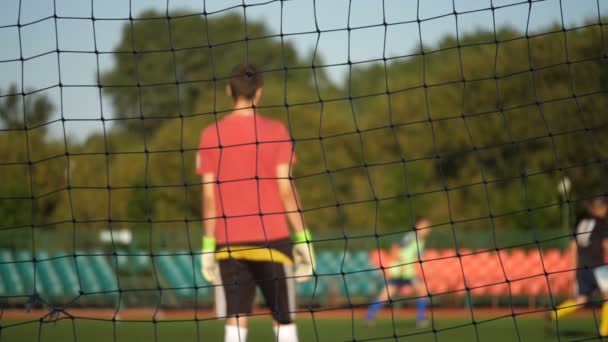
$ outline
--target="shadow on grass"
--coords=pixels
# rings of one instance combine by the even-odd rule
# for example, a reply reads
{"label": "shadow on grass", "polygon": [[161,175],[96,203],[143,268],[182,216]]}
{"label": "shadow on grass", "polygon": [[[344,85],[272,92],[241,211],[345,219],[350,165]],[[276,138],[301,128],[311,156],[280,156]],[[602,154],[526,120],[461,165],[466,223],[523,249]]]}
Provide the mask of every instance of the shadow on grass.
{"label": "shadow on grass", "polygon": [[[590,331],[579,330],[569,329],[560,329],[559,333],[559,337],[562,337],[574,339],[577,341],[584,341],[595,340],[599,341],[601,340],[598,335]],[[557,334],[553,336],[557,337]]]}

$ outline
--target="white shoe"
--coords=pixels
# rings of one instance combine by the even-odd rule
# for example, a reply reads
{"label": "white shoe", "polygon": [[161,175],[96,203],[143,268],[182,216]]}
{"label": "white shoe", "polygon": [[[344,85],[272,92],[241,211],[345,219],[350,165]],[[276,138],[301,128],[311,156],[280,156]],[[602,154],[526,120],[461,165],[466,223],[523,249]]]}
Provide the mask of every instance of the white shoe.
{"label": "white shoe", "polygon": [[416,323],[416,327],[419,328],[427,328],[430,324],[429,320],[425,319],[426,320],[417,321]]}

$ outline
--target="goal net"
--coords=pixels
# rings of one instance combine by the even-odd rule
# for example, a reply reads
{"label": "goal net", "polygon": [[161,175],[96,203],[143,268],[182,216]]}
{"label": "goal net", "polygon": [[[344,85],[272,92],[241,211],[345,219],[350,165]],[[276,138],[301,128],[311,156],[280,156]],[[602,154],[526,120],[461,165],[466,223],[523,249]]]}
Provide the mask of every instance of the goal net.
{"label": "goal net", "polygon": [[[432,1],[395,0],[141,1],[10,0],[0,5],[0,340],[60,340],[125,341],[134,339],[212,341],[223,339],[226,315],[218,315],[215,293],[227,284],[208,282],[201,273],[202,237],[209,218],[204,216],[203,180],[196,170],[202,132],[233,112],[233,100],[226,92],[234,65],[255,63],[264,79],[263,93],[255,112],[285,125],[295,156],[291,180],[299,195],[297,210],[309,229],[317,268],[308,280],[295,283],[295,304],[291,306],[301,341],[442,340],[503,341],[543,339],[543,314],[552,316],[550,338],[560,339],[569,332],[584,338],[599,338],[603,299],[591,295],[574,318],[554,316],[577,287],[576,270],[592,271],[574,259],[573,242],[593,244],[603,235],[576,226],[580,215],[607,195],[608,89],[606,6],[605,1],[543,0]],[[238,316],[249,318],[248,340],[273,340],[272,311],[258,287],[252,312]],[[267,215],[261,207],[255,217]]]}

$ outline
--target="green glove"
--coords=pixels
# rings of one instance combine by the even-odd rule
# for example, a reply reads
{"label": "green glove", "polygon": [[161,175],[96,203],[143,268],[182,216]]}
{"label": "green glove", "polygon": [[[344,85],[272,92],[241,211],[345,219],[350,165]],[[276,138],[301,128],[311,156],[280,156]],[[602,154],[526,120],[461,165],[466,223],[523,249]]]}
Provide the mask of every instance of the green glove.
{"label": "green glove", "polygon": [[217,275],[217,262],[215,258],[216,241],[215,238],[209,237],[203,237],[202,242],[201,265],[201,272],[204,279],[213,284],[215,284],[216,279]]}

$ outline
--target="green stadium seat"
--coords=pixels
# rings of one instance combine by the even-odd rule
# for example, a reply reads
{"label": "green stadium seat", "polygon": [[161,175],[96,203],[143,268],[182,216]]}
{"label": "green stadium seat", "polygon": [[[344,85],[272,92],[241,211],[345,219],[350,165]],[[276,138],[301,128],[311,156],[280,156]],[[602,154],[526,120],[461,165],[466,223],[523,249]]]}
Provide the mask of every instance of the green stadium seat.
{"label": "green stadium seat", "polygon": [[342,260],[342,255],[341,257],[342,252],[337,252],[339,253],[328,251],[323,251],[318,254],[316,262],[317,268],[317,273],[320,275],[336,274],[340,274],[341,270],[340,271]]}
{"label": "green stadium seat", "polygon": [[107,292],[113,291],[117,292],[119,290],[118,287],[117,276],[113,266],[110,266],[108,260],[108,256],[103,254],[104,253],[98,250],[94,250],[91,254],[90,258],[93,269],[96,275],[98,281],[101,285],[101,290]]}
{"label": "green stadium seat", "polygon": [[375,270],[376,268],[371,262],[369,255],[369,251],[362,250],[354,253],[353,254],[353,263],[355,263],[356,264],[358,269],[363,270]]}
{"label": "green stadium seat", "polygon": [[76,267],[73,256],[68,256],[63,252],[61,251],[54,254],[51,262],[53,265],[60,281],[64,296],[71,298],[78,296],[79,294],[80,287],[76,270]]}
{"label": "green stadium seat", "polygon": [[110,262],[111,266],[122,272],[126,272],[131,273],[135,271],[130,261],[131,257],[129,252],[124,250],[117,250],[115,255],[111,255]]}
{"label": "green stadium seat", "polygon": [[[317,281],[319,288],[328,293],[339,295],[343,293],[344,281],[341,271],[344,252],[342,251],[320,251],[317,256],[317,266],[315,271],[318,276]],[[310,284],[309,287],[303,286],[304,290],[313,291],[314,287],[310,288]]]}
{"label": "green stadium seat", "polygon": [[42,289],[40,285],[40,282],[36,279],[34,271],[35,270],[32,256],[29,250],[19,250],[15,255],[16,267],[20,275],[24,285],[24,289],[26,294],[31,294],[35,293],[42,294]]}
{"label": "green stadium seat", "polygon": [[110,261],[109,263],[111,267],[123,273],[135,274],[140,273],[148,273],[152,271],[150,255],[148,251],[142,250],[117,250],[115,256],[113,255],[109,257]]}
{"label": "green stadium seat", "polygon": [[7,288],[4,283],[4,282],[1,277],[0,280],[0,296],[5,296],[9,295],[7,289]]}
{"label": "green stadium seat", "polygon": [[6,294],[11,296],[24,295],[26,294],[24,286],[18,271],[14,262],[14,259],[10,251],[3,248],[0,252],[0,275],[2,276],[2,280],[6,288]]}
{"label": "green stadium seat", "polygon": [[155,262],[158,270],[167,283],[172,292],[181,297],[194,297],[195,293],[193,283],[189,282],[179,270],[177,258],[176,254],[165,251],[161,251],[160,253],[154,256],[153,262]]}
{"label": "green stadium seat", "polygon": [[37,279],[39,279],[42,285],[43,293],[52,298],[57,298],[63,296],[63,291],[60,280],[56,273],[52,260],[49,260],[49,254],[45,251],[40,250],[36,252],[36,263]]}
{"label": "green stadium seat", "polygon": [[186,250],[181,250],[174,252],[174,262],[175,262],[179,272],[189,280],[192,279],[192,284],[194,284],[193,269],[193,259]]}
{"label": "green stadium seat", "polygon": [[76,251],[76,256],[75,260],[80,278],[83,290],[90,300],[100,301],[107,303],[116,303],[119,297],[118,292],[117,277],[113,269],[109,266],[108,259],[99,251],[88,252]]}
{"label": "green stadium seat", "polygon": [[176,259],[179,268],[189,285],[198,289],[197,296],[210,296],[213,286],[202,277],[201,272],[200,254],[195,253],[193,256],[186,250],[177,251]]}
{"label": "green stadium seat", "polygon": [[366,271],[374,269],[370,261],[368,252],[362,251],[356,251],[354,252],[349,252],[345,253],[343,270],[348,273],[354,273]]}
{"label": "green stadium seat", "polygon": [[[323,293],[333,292],[346,297],[375,297],[382,284],[382,274],[372,264],[367,251],[341,251],[324,251],[319,254],[317,260],[317,272],[320,285],[317,289]],[[303,294],[310,290],[310,285],[304,285],[305,283],[300,286],[300,290]]]}
{"label": "green stadium seat", "polygon": [[130,257],[130,262],[135,271],[140,272],[150,272],[152,269],[152,263],[149,252],[144,250],[140,250],[133,253]]}
{"label": "green stadium seat", "polygon": [[381,276],[375,271],[368,271],[366,272],[362,272],[347,274],[344,276],[345,280],[343,290],[344,290],[343,294],[352,297],[373,297],[377,295],[380,289],[376,280]]}
{"label": "green stadium seat", "polygon": [[80,281],[81,287],[82,292],[87,295],[92,294],[96,294],[102,291],[101,284],[97,280],[94,270],[92,266],[92,258],[88,254],[81,251],[76,251],[74,258],[74,262],[76,266],[76,273]]}
{"label": "green stadium seat", "polygon": [[316,302],[320,300],[324,297],[326,293],[327,287],[326,283],[318,280],[319,278],[310,277],[312,278],[307,281],[303,282],[297,282],[296,287],[297,296],[301,298],[302,304],[309,302]]}

